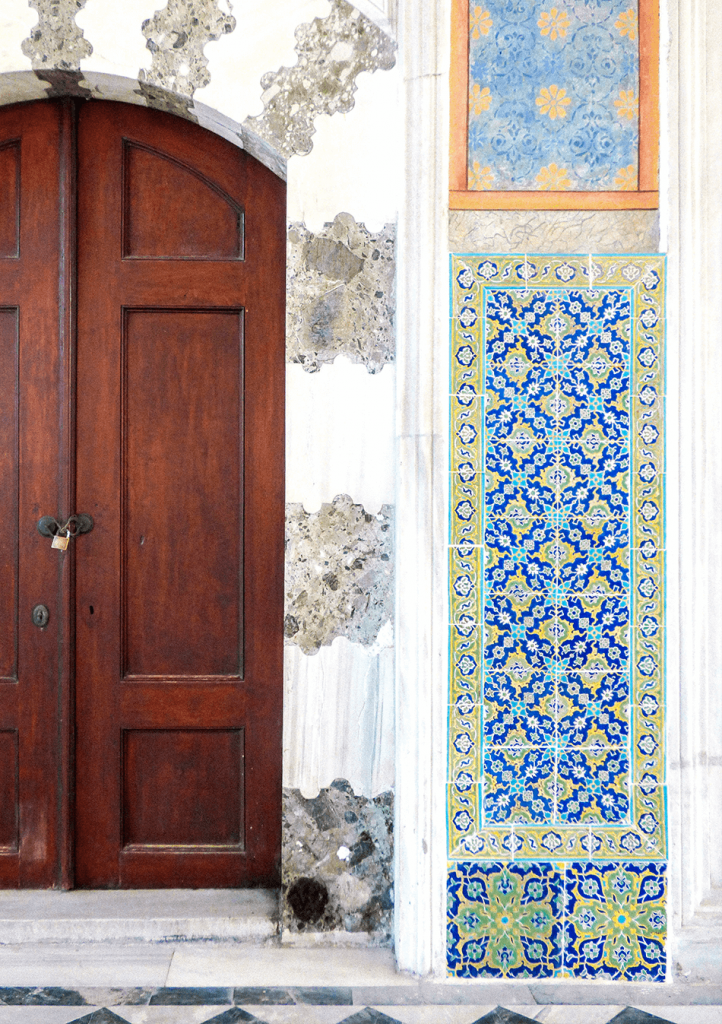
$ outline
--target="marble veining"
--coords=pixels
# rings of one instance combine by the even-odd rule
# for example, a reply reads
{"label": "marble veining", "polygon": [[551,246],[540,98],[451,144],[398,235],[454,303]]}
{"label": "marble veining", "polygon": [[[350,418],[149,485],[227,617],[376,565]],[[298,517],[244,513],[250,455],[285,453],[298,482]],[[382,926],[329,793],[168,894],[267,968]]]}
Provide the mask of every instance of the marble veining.
{"label": "marble veining", "polygon": [[369,646],[374,642],[384,624],[393,618],[393,506],[383,505],[377,516],[368,513],[347,495],[338,495],[332,502],[323,504],[317,513],[307,513],[300,503],[288,503],[286,511],[286,611],[284,628],[286,641],[297,644],[306,654],[314,654],[339,635]]}
{"label": "marble veining", "polygon": [[379,372],[387,363],[393,362],[395,349],[395,225],[387,224],[381,232],[373,233],[347,213],[340,213],[318,233],[312,233],[302,223],[289,225],[287,253],[287,360],[300,364],[309,372],[318,371],[322,365],[330,363],[340,354],[346,355],[351,361],[364,364],[371,373]]}
{"label": "marble veining", "polygon": [[660,242],[659,210],[568,210],[554,211],[532,210],[451,210],[449,214],[449,243],[451,251],[488,253],[549,253],[554,252],[633,253],[658,251]]}
{"label": "marble veining", "polygon": [[143,22],[142,31],[147,40],[146,45],[152,56],[151,69],[138,71],[141,86],[155,87],[182,97],[191,98],[196,90],[209,84],[208,60],[203,49],[207,44],[234,30],[236,26],[236,18],[224,9],[224,0],[168,0],[166,7],[158,11],[150,18]]}

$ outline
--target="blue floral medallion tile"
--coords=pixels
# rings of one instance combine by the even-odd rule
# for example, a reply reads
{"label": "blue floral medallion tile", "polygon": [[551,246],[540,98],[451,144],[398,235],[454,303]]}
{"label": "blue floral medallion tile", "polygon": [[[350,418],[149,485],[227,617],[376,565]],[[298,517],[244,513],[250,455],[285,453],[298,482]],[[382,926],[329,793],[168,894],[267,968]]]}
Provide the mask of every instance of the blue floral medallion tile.
{"label": "blue floral medallion tile", "polygon": [[[616,864],[657,878],[667,855],[664,736],[664,257],[541,257],[465,255],[452,257],[452,318],[450,574],[451,655],[448,811],[450,878],[459,865],[506,865],[545,872],[553,861],[570,893],[577,865]],[[664,956],[649,960],[663,939],[644,934],[618,978],[659,977],[664,970]],[[487,972],[488,950],[481,929],[468,956],[456,942],[449,970],[464,976]],[[592,946],[581,956],[568,955],[558,970],[585,977],[593,974]],[[509,972],[496,960],[489,971]],[[531,6],[514,0],[507,9]]]}
{"label": "blue floral medallion tile", "polygon": [[633,980],[664,981],[666,972],[665,944],[666,928],[665,898],[666,894],[666,870],[664,864],[599,864],[582,863],[566,865],[564,888],[564,971],[576,977]]}
{"label": "blue floral medallion tile", "polygon": [[561,939],[562,877],[552,865],[482,864],[458,863],[448,875],[448,925],[447,946],[449,967],[458,977],[540,978],[553,976],[560,971],[562,955]]}
{"label": "blue floral medallion tile", "polygon": [[[544,0],[485,0],[484,4],[469,3],[468,185],[470,190],[635,190],[638,185],[639,87],[638,0],[570,0],[555,7]],[[562,267],[559,280],[570,280],[572,276]],[[576,316],[585,315],[582,305]]]}

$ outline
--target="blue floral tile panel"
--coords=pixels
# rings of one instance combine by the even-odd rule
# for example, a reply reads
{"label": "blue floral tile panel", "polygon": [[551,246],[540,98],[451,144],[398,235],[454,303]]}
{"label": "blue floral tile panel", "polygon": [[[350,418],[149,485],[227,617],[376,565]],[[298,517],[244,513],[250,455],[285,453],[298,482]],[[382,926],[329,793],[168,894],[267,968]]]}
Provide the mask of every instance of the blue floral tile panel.
{"label": "blue floral tile panel", "polygon": [[449,974],[465,978],[574,978],[634,981],[664,981],[666,976],[666,868],[661,863],[551,863],[459,862],[449,866],[447,893],[447,957]]}
{"label": "blue floral tile panel", "polygon": [[615,191],[638,189],[639,77],[638,0],[557,0],[556,5],[540,0],[487,0],[481,5],[470,0],[469,15],[468,186],[469,190],[580,191]]}
{"label": "blue floral tile panel", "polygon": [[664,875],[667,852],[664,744],[664,258],[660,256],[491,256],[452,256],[450,434],[452,451],[449,555],[450,669],[448,752],[449,970],[458,976],[533,977],[564,976],[661,980],[664,976]]}

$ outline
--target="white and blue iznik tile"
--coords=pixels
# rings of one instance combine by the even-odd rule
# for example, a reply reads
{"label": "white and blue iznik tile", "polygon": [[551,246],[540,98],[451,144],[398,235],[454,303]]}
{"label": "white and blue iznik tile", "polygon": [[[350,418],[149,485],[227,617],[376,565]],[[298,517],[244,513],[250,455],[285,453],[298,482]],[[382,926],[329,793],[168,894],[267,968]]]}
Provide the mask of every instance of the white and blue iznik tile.
{"label": "white and blue iznik tile", "polygon": [[542,0],[486,0],[484,4],[469,3],[468,187],[472,190],[635,190],[638,186],[639,86],[638,0],[571,0],[554,6]]}
{"label": "white and blue iznik tile", "polygon": [[[452,257],[451,524],[450,546],[449,857],[454,862],[633,863],[653,873],[666,858],[666,808],[664,764],[664,372],[664,260],[663,256],[543,257],[465,255]],[[661,959],[653,971],[640,952],[638,976],[659,976]]]}

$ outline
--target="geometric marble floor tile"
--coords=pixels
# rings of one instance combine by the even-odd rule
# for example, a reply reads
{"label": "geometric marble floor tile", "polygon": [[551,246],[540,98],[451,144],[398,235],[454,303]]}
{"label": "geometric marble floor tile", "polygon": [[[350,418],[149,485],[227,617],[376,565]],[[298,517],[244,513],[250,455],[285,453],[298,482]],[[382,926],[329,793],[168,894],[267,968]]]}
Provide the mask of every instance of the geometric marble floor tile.
{"label": "geometric marble floor tile", "polygon": [[496,1007],[473,1023],[476,1024],[533,1024],[532,1019],[513,1010],[506,1009],[502,1007]]}
{"label": "geometric marble floor tile", "polygon": [[85,1007],[81,1010],[70,1006],[0,1006],[0,1024],[241,1024],[388,1024],[529,1024],[533,1021],[548,1024],[722,1024],[722,1005],[627,1006],[570,1004],[538,1004],[498,1006],[468,1005],[366,1006],[355,1009],[307,1004],[303,1005],[231,1006],[193,1005]]}

